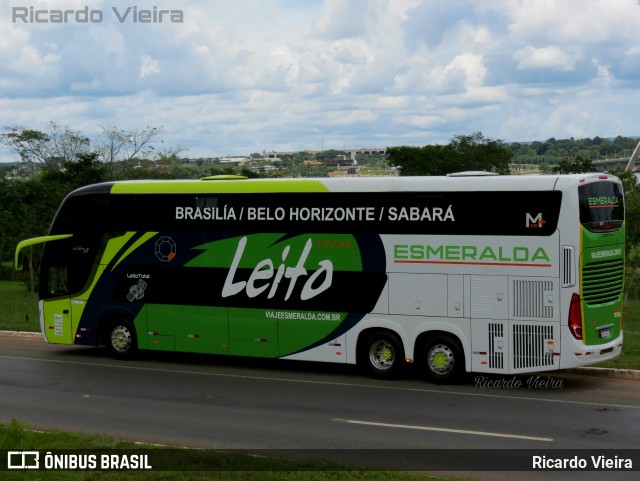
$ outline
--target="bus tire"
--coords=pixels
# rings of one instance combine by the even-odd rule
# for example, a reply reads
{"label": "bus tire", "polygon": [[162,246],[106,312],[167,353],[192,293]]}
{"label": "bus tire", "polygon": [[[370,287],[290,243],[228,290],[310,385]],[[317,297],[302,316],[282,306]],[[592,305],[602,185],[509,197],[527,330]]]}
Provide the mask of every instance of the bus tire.
{"label": "bus tire", "polygon": [[132,322],[126,319],[119,319],[109,323],[106,332],[105,340],[107,348],[112,357],[116,359],[132,359],[136,357],[137,353],[137,337],[135,328]]}
{"label": "bus tire", "polygon": [[421,357],[420,361],[424,368],[427,378],[434,382],[445,384],[457,381],[461,376],[464,370],[465,361],[463,352],[457,340],[450,336],[446,335],[436,335],[426,341],[420,353]]}
{"label": "bus tire", "polygon": [[386,379],[397,378],[402,371],[404,364],[404,349],[401,340],[393,333],[389,331],[378,331],[372,333],[365,338],[359,347],[358,363],[372,376],[378,378]]}

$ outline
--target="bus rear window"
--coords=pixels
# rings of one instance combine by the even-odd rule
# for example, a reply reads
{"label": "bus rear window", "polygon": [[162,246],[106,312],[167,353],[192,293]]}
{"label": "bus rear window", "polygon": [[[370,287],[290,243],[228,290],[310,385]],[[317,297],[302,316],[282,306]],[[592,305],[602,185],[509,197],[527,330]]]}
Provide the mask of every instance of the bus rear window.
{"label": "bus rear window", "polygon": [[609,182],[601,182],[597,183],[586,184],[579,187],[580,221],[589,231],[596,232],[604,232],[616,230],[620,228],[624,220],[624,212],[623,191],[621,185]]}

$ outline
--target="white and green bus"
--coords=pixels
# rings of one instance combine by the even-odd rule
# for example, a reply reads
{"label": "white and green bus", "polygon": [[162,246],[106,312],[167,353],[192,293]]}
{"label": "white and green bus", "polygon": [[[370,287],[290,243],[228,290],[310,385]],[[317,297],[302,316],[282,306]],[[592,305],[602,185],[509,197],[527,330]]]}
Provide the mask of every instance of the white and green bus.
{"label": "white and green bus", "polygon": [[379,377],[395,376],[406,364],[416,363],[430,379],[445,381],[465,372],[512,374],[583,366],[617,357],[621,351],[624,260],[624,202],[621,181],[610,175],[589,174],[561,176],[481,176],[291,179],[274,180],[215,177],[200,180],[107,182],[77,189],[63,201],[46,236],[21,242],[16,251],[16,268],[21,248],[46,242],[41,265],[39,305],[42,332],[48,343],[106,346],[114,357],[128,358],[140,350],[159,350],[360,364]]}

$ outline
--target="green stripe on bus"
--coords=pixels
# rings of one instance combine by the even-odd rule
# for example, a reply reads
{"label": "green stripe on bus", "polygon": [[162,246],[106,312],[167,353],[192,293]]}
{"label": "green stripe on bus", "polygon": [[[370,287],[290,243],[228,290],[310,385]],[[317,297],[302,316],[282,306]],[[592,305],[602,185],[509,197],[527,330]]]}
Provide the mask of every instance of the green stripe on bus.
{"label": "green stripe on bus", "polygon": [[321,181],[304,179],[283,179],[281,180],[224,180],[212,182],[202,181],[136,181],[115,183],[111,189],[111,194],[195,194],[218,193],[285,193],[328,192],[327,188]]}
{"label": "green stripe on bus", "polygon": [[[139,239],[123,253],[114,265],[112,271],[129,255],[148,240],[155,236],[159,232],[148,232],[141,236],[141,238]],[[123,238],[122,246],[118,247],[118,252],[122,247],[128,240],[132,238],[135,232],[127,233]]]}

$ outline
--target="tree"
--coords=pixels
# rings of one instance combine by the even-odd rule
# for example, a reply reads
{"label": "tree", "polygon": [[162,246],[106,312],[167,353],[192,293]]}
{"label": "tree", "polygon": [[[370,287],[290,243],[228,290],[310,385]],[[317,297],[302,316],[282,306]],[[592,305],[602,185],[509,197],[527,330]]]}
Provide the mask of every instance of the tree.
{"label": "tree", "polygon": [[[54,216],[61,202],[70,191],[85,185],[104,181],[106,176],[105,166],[98,159],[98,154],[94,152],[77,153],[75,161],[65,161],[56,169],[43,169],[40,173],[27,179],[15,180],[0,179],[0,262],[11,259],[16,245],[20,240],[45,235]],[[29,265],[36,269],[35,276],[39,275],[37,271],[43,250],[41,245],[28,249]],[[32,290],[34,281],[32,277],[31,282]]]}
{"label": "tree", "polygon": [[639,188],[634,190],[626,194],[625,203],[625,228],[626,242],[625,283],[625,290],[627,294],[631,294],[636,299],[638,299],[640,292],[640,192]]}
{"label": "tree", "polygon": [[154,151],[153,141],[163,142],[157,137],[162,133],[162,128],[148,126],[143,129],[136,128],[129,130],[120,129],[116,125],[108,127],[101,127],[103,139],[99,147],[100,155],[102,159],[108,166],[110,175],[113,176],[115,162],[122,162],[125,171],[130,169],[130,161],[143,151],[145,147]]}
{"label": "tree", "polygon": [[565,159],[560,161],[557,165],[553,167],[552,171],[555,173],[565,174],[578,173],[597,172],[596,171],[595,167],[590,159],[585,159],[578,155],[573,160]]}
{"label": "tree", "polygon": [[448,145],[429,145],[422,147],[412,147],[404,146],[387,148],[387,153],[390,165],[401,167],[401,175],[444,175],[455,172],[473,170],[482,170],[505,174],[509,173],[509,162],[513,155],[510,149],[499,140],[493,140],[485,138],[480,131],[471,135],[460,135],[454,136]]}
{"label": "tree", "polygon": [[148,126],[144,128],[122,129],[116,126],[102,127],[102,136],[93,141],[80,132],[50,121],[44,131],[14,127],[5,127],[4,132],[0,134],[0,143],[19,156],[23,161],[32,165],[43,171],[68,170],[72,163],[81,161],[83,155],[90,155],[93,160],[101,159],[107,166],[110,178],[125,178],[138,175],[138,162],[132,166],[132,160],[172,158],[187,149],[180,145],[156,149],[156,145],[164,143],[161,138],[162,128]]}
{"label": "tree", "polygon": [[104,165],[98,160],[99,154],[95,152],[77,154],[75,161],[69,161],[62,164],[60,169],[56,170],[50,170],[43,172],[41,177],[44,184],[49,186],[49,192],[58,192],[58,201],[62,201],[62,198],[69,192],[83,186],[100,182],[106,180],[106,171]]}
{"label": "tree", "polygon": [[412,172],[418,172],[421,170],[420,163],[420,156],[422,148],[418,147],[404,146],[399,146],[397,147],[388,147],[386,150],[390,165],[394,166],[406,175],[419,175],[416,173],[412,174]]}
{"label": "tree", "polygon": [[0,134],[0,143],[18,155],[23,161],[37,165],[45,169],[58,169],[63,163],[75,161],[76,155],[88,152],[90,148],[90,140],[79,131],[75,131],[66,126],[62,126],[50,120],[47,126],[47,132],[16,127],[6,127],[4,133]]}
{"label": "tree", "polygon": [[624,192],[626,197],[629,197],[631,194],[636,192],[638,185],[638,178],[634,172],[621,169],[615,169],[608,171],[608,173],[617,177],[622,181]]}
{"label": "tree", "polygon": [[640,189],[638,189],[638,179],[634,172],[621,170],[614,170],[609,173],[620,178],[622,182],[625,195],[625,242],[626,246],[625,273],[625,277],[624,286],[626,295],[631,295],[634,299],[638,299],[640,292]]}
{"label": "tree", "polygon": [[509,174],[509,162],[513,156],[511,150],[500,140],[494,140],[485,138],[481,132],[477,132],[471,135],[455,135],[450,144],[455,153],[457,154],[458,164],[457,168],[461,171],[470,170],[477,170],[495,172],[501,174]]}
{"label": "tree", "polygon": [[16,212],[21,208],[20,185],[17,181],[10,180],[0,177],[0,261],[8,259],[12,250],[18,241],[20,233],[20,223]]}
{"label": "tree", "polygon": [[315,159],[322,162],[334,161],[335,160],[340,160],[339,157],[343,159],[350,158],[350,154],[346,152],[339,150],[331,149],[327,149],[329,150],[324,150],[315,154]]}
{"label": "tree", "polygon": [[[60,201],[60,194],[58,188],[43,183],[41,177],[33,177],[26,180],[0,180],[0,237],[4,247],[0,252],[0,262],[12,259],[15,247],[19,240],[45,235],[55,212]],[[43,249],[40,245],[29,249],[29,265],[36,269],[36,276]],[[31,277],[31,291],[33,292],[34,279]]]}

